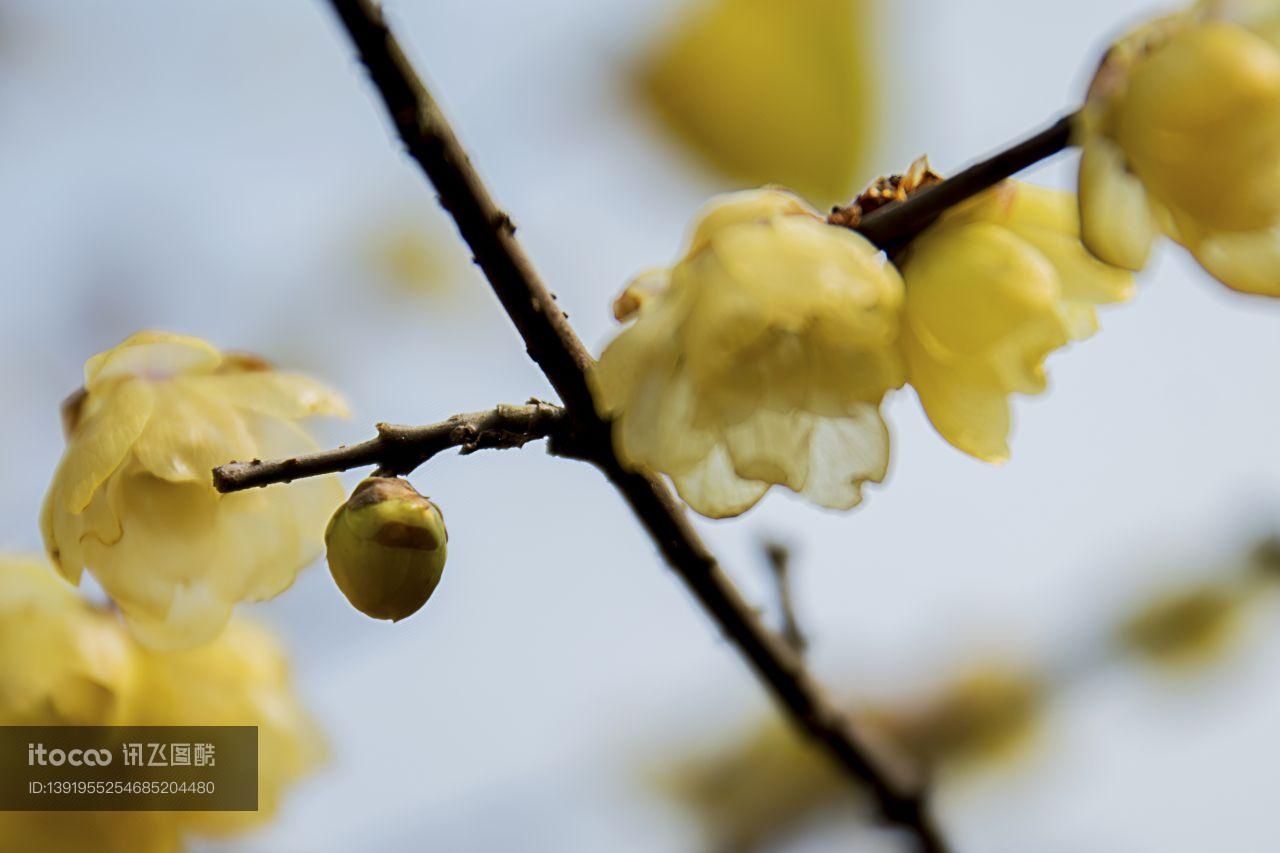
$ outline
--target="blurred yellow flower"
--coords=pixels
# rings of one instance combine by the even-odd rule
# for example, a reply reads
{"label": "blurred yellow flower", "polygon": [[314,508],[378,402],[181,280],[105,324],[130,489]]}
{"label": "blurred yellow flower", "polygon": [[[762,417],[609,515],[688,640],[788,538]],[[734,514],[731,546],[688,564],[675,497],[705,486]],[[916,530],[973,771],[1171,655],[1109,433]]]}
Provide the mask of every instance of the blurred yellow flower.
{"label": "blurred yellow flower", "polygon": [[326,753],[318,728],[294,695],[284,651],[269,632],[248,620],[234,619],[214,642],[191,650],[162,652],[141,649],[139,688],[145,699],[136,715],[137,725],[250,725],[258,727],[258,810],[254,812],[193,812],[184,814],[184,827],[202,835],[220,835],[237,832],[272,819],[286,789],[317,766]]}
{"label": "blurred yellow flower", "polygon": [[1077,128],[1083,148],[1080,176],[1080,196],[1085,242],[1101,259],[1134,270],[1143,268],[1155,236],[1160,230],[1190,250],[1205,269],[1228,286],[1241,291],[1280,296],[1280,3],[1275,0],[1221,0],[1200,3],[1190,10],[1147,25],[1112,47],[1095,77]]}
{"label": "blurred yellow flower", "polygon": [[1007,182],[954,209],[912,242],[898,260],[907,287],[901,341],[908,382],[915,388],[925,411],[938,432],[956,448],[988,462],[1006,460],[1011,421],[1008,397],[1011,393],[1038,394],[1047,388],[1043,363],[1048,354],[1072,340],[1086,338],[1098,329],[1094,305],[1128,299],[1133,288],[1130,274],[1094,259],[1080,243],[1078,215],[1072,195],[1020,183]]}
{"label": "blurred yellow flower", "polygon": [[997,662],[977,664],[945,686],[935,695],[917,704],[869,712],[865,719],[909,754],[922,768],[931,768],[943,761],[972,766],[987,763],[1001,763],[1019,758],[1034,740],[1047,699],[1046,685],[1037,677],[1024,670]]}
{"label": "blurred yellow flower", "polygon": [[1120,641],[1123,646],[1154,663],[1177,669],[1193,668],[1211,662],[1229,647],[1240,626],[1244,599],[1239,590],[1230,585],[1204,584],[1170,592],[1156,598],[1133,614],[1120,628]]}
{"label": "blurred yellow flower", "polygon": [[896,348],[902,295],[902,279],[878,250],[861,236],[826,222],[794,196],[780,190],[766,189],[718,197],[702,213],[685,254],[667,273],[647,273],[616,305],[623,317],[636,317],[607,347],[591,377],[601,415],[614,419],[614,445],[625,466],[669,475],[683,498],[697,511],[711,517],[730,517],[748,510],[775,484],[790,488],[822,506],[846,510],[860,502],[862,482],[882,480],[888,465],[889,438],[878,408],[885,392],[902,384],[902,364]]}
{"label": "blurred yellow flower", "polygon": [[137,671],[135,651],[111,614],[88,607],[72,587],[54,573],[48,565],[32,560],[0,556],[0,725],[78,725],[89,726],[125,724],[133,709]]}
{"label": "blurred yellow flower", "polygon": [[28,812],[0,811],[0,853],[181,853],[184,849],[181,828],[185,812],[99,811],[68,811]]}
{"label": "blurred yellow flower", "polygon": [[112,613],[88,604],[48,566],[34,560],[0,557],[0,725],[250,725],[258,727],[259,810],[252,812],[0,812],[0,853],[177,853],[185,835],[224,835],[264,823],[274,815],[284,790],[313,768],[324,755],[320,734],[292,691],[283,650],[267,632],[245,621],[233,621],[217,640],[194,651],[159,652],[141,646]]}
{"label": "blurred yellow flower", "polygon": [[852,190],[855,177],[870,147],[874,125],[874,25],[871,0],[696,0],[670,36],[662,41],[641,72],[643,92],[670,128],[721,172],[750,185],[771,182],[782,183],[824,203],[843,201]]}
{"label": "blurred yellow flower", "polygon": [[84,391],[67,404],[68,445],[45,499],[41,518],[46,547],[64,577],[76,584],[86,566],[118,605],[139,638],[156,647],[176,648],[206,641],[218,633],[236,603],[270,598],[289,586],[300,569],[319,555],[325,521],[343,494],[336,476],[310,479],[289,486],[220,496],[212,487],[211,468],[235,459],[288,456],[315,450],[316,444],[294,421],[313,414],[344,414],[343,402],[327,388],[300,376],[276,372],[252,357],[221,353],[198,339],[144,331],[86,362]]}

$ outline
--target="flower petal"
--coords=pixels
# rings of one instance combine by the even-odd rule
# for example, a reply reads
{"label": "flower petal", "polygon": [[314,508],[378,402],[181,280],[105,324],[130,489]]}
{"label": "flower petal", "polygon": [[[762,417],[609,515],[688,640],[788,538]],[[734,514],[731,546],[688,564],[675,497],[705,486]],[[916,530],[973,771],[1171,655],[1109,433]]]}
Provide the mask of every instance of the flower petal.
{"label": "flower petal", "polygon": [[1106,263],[1137,272],[1145,267],[1158,232],[1155,219],[1151,211],[1147,194],[1139,178],[1128,171],[1123,153],[1113,143],[1101,138],[1092,138],[1083,145],[1079,178],[1079,196],[1082,241],[1089,251]]}

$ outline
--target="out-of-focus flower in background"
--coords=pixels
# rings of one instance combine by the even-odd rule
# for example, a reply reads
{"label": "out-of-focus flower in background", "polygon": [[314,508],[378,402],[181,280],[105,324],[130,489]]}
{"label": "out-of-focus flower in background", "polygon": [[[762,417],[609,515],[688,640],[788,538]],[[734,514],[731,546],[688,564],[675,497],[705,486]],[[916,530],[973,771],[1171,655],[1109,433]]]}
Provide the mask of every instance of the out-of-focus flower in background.
{"label": "out-of-focus flower in background", "polygon": [[711,517],[735,516],[755,505],[772,485],[782,485],[825,507],[847,509],[859,503],[864,481],[881,481],[887,470],[890,440],[878,408],[886,392],[902,384],[902,364],[896,348],[903,281],[875,246],[847,229],[830,225],[794,196],[779,190],[757,190],[717,198],[701,213],[685,255],[666,273],[648,273],[618,302],[625,312],[635,305],[635,320],[607,346],[592,377],[600,412],[614,419],[614,444],[624,465],[670,475],[681,496],[697,511]]}
{"label": "out-of-focus flower in background", "polygon": [[470,276],[474,275],[455,235],[442,228],[435,227],[429,217],[402,214],[386,217],[366,233],[356,250],[357,259],[393,297],[429,298],[437,303],[459,294],[465,285],[471,285]]}
{"label": "out-of-focus flower in background", "polygon": [[[992,659],[978,659],[933,689],[903,700],[863,699],[851,702],[852,714],[867,736],[888,745],[937,781],[953,785],[977,774],[1008,771],[1033,755],[1046,738],[1052,703],[1117,660],[1135,663],[1160,674],[1192,675],[1224,660],[1249,607],[1273,596],[1280,576],[1280,544],[1270,538],[1260,547],[1224,556],[1203,581],[1154,588],[1127,610],[1110,633],[1082,659],[1079,647],[1064,648],[1062,660],[1037,666]],[[757,851],[798,833],[824,813],[848,820],[849,780],[777,716],[744,729],[742,736],[715,749],[676,758],[652,776],[658,792],[698,822],[712,850]]]}
{"label": "out-of-focus flower in background", "polygon": [[1044,358],[1069,342],[1090,336],[1098,329],[1095,305],[1126,300],[1133,289],[1130,274],[1091,257],[1080,242],[1078,217],[1072,195],[1011,180],[953,210],[915,239],[897,259],[907,286],[901,343],[909,379],[934,427],[950,444],[980,459],[997,463],[1009,457],[1010,394],[1039,394],[1047,388]]}
{"label": "out-of-focus flower in background", "polygon": [[136,720],[137,725],[257,726],[258,752],[258,807],[256,811],[183,813],[183,828],[198,835],[219,836],[240,832],[272,820],[286,791],[320,764],[325,755],[325,745],[317,727],[293,692],[287,657],[271,633],[254,622],[238,616],[215,641],[191,650],[167,652],[138,648],[141,665],[140,700]]}
{"label": "out-of-focus flower in background", "polygon": [[642,91],[666,125],[712,166],[741,186],[775,182],[795,189],[821,205],[845,200],[853,188],[873,142],[876,125],[872,68],[877,76],[892,70],[876,64],[873,0],[695,0],[667,36],[653,49],[639,76]]}
{"label": "out-of-focus flower in background", "polygon": [[245,725],[258,728],[258,810],[240,812],[0,812],[0,853],[115,853],[165,853],[182,849],[184,836],[225,836],[265,824],[272,818],[285,791],[317,766],[325,752],[318,730],[294,693],[284,652],[267,631],[245,620],[234,621],[214,642],[193,651],[157,652],[139,644],[113,612],[87,603],[46,564],[33,559],[0,557],[0,723],[7,725],[138,725],[142,726]]}
{"label": "out-of-focus flower in background", "polygon": [[45,562],[0,556],[0,725],[119,725],[132,716],[139,666],[134,649],[112,614],[88,607]]}
{"label": "out-of-focus flower in background", "polygon": [[1079,124],[1083,153],[1079,178],[1086,244],[1101,258],[1137,271],[1145,265],[1153,240],[1160,230],[1190,250],[1204,268],[1232,289],[1280,297],[1280,3],[1275,0],[1205,0],[1189,10],[1148,24],[1112,47],[1094,78]]}
{"label": "out-of-focus flower in background", "polygon": [[276,372],[254,357],[222,353],[198,339],[145,331],[86,362],[84,392],[73,396],[64,410],[68,444],[45,500],[41,521],[47,550],[64,577],[77,584],[86,566],[120,608],[140,640],[157,647],[188,647],[215,637],[238,602],[268,599],[290,586],[299,570],[320,554],[324,523],[343,495],[337,477],[312,478],[283,488],[219,495],[212,486],[211,469],[228,461],[288,456],[316,449],[315,443],[294,421],[316,414],[345,414],[344,404],[330,389],[302,376]]}

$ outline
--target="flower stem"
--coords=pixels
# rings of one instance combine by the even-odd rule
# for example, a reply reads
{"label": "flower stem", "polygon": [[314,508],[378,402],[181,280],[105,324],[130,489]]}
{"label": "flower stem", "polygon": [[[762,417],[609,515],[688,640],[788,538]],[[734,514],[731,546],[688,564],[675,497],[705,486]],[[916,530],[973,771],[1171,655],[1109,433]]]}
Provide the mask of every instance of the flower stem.
{"label": "flower stem", "polygon": [[854,229],[872,242],[891,253],[901,247],[947,210],[1030,166],[1062,151],[1070,144],[1075,113],[1063,117],[1047,128],[969,167],[949,178],[921,190],[904,201],[883,206],[863,217]]}

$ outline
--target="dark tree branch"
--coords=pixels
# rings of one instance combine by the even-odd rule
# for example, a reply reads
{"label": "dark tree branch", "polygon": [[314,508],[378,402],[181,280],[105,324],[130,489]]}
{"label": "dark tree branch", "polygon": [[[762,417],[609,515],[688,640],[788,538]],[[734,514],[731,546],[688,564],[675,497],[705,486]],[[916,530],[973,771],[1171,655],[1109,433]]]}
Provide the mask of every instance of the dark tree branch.
{"label": "dark tree branch", "polygon": [[[929,225],[945,211],[1024,169],[1065,149],[1070,143],[1075,114],[1063,117],[1041,132],[965,169],[954,176],[920,190],[905,201],[886,205],[866,215],[854,228],[873,243],[892,253]],[[831,218],[836,221],[841,214],[838,210]]]}
{"label": "dark tree branch", "polygon": [[852,778],[868,788],[885,819],[911,832],[922,852],[939,853],[947,848],[926,810],[920,781],[873,753],[847,718],[816,685],[797,656],[767,628],[721,570],[669,490],[657,480],[624,469],[612,450],[610,426],[596,414],[586,377],[593,361],[515,239],[511,219],[496,206],[438,107],[405,56],[372,0],[330,0],[409,152],[427,175],[534,359],[564,401],[577,447],[604,473],[624,497],[669,564],[748,661],[798,727],[840,763]]}
{"label": "dark tree branch", "polygon": [[523,406],[500,406],[488,411],[457,415],[437,424],[415,427],[379,424],[376,437],[362,443],[298,457],[269,461],[256,460],[233,462],[213,470],[213,482],[218,491],[227,493],[372,465],[388,476],[407,474],[437,454],[457,446],[463,454],[490,448],[518,448],[531,441],[544,438],[563,439],[564,443],[556,443],[555,450],[568,456],[564,409],[546,403],[533,402]]}

